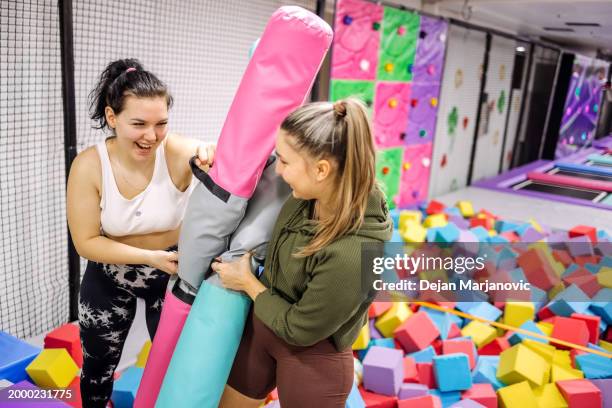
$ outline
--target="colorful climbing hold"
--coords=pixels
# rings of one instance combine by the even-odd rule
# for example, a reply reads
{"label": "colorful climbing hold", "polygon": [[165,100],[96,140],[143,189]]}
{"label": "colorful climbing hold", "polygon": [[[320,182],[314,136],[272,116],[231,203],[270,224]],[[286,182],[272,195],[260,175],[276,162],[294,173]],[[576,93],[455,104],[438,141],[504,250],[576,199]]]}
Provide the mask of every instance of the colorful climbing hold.
{"label": "colorful climbing hold", "polygon": [[407,68],[407,72],[410,73],[414,72],[413,71],[413,64],[408,64]]}
{"label": "colorful climbing hold", "polygon": [[505,109],[506,99],[505,90],[501,90],[500,96],[499,97],[497,103],[498,112],[501,114],[503,113]]}
{"label": "colorful climbing hold", "polygon": [[397,30],[397,34],[400,36],[403,36],[406,32],[406,28],[403,26],[399,26]]}
{"label": "colorful climbing hold", "polygon": [[578,98],[579,98],[581,93],[581,89],[580,87],[576,87],[575,92],[575,97]]}
{"label": "colorful climbing hold", "polygon": [[349,25],[353,22],[353,18],[349,15],[345,15],[343,18],[343,24],[348,25]]}
{"label": "colorful climbing hold", "polygon": [[431,162],[430,158],[426,157],[423,157],[421,162],[424,168],[425,166],[426,168],[430,166]]}
{"label": "colorful climbing hold", "polygon": [[414,108],[418,105],[418,99],[414,98],[412,99],[411,100],[411,107]]}
{"label": "colorful climbing hold", "polygon": [[419,34],[419,38],[422,39],[423,39],[427,36],[427,32],[423,31],[425,30],[420,30]]}
{"label": "colorful climbing hold", "polygon": [[430,103],[432,107],[437,107],[438,103],[438,99],[436,97],[432,97],[430,100]]}
{"label": "colorful climbing hold", "polygon": [[448,131],[450,135],[454,135],[455,133],[458,122],[458,110],[456,106],[453,106],[450,113],[449,114],[447,119],[447,123]]}
{"label": "colorful climbing hold", "polygon": [[435,73],[435,66],[431,64],[429,66],[428,64],[427,71],[429,75],[434,75]]}
{"label": "colorful climbing hold", "polygon": [[389,172],[390,171],[388,167],[386,167],[386,166],[382,168],[382,171],[383,175],[387,175]]}
{"label": "colorful climbing hold", "polygon": [[394,68],[394,64],[390,62],[387,62],[384,67],[385,71],[388,72],[392,72]]}
{"label": "colorful climbing hold", "polygon": [[419,131],[419,135],[422,139],[423,138],[427,136],[427,131],[424,129],[420,129]]}
{"label": "colorful climbing hold", "polygon": [[393,98],[390,98],[388,102],[388,106],[393,109],[397,107],[398,106],[398,102],[397,99]]}
{"label": "colorful climbing hold", "polygon": [[360,69],[363,71],[368,71],[370,66],[370,62],[368,60],[364,59],[363,58],[360,62]]}
{"label": "colorful climbing hold", "polygon": [[598,104],[594,104],[593,107],[593,112],[596,113],[598,112]]}
{"label": "colorful climbing hold", "polygon": [[404,132],[400,133],[400,139],[403,140],[405,139],[406,135],[406,134],[407,133]]}
{"label": "colorful climbing hold", "polygon": [[410,162],[405,162],[403,165],[403,169],[406,171],[410,169],[412,165],[411,164]]}
{"label": "colorful climbing hold", "polygon": [[379,22],[375,22],[372,24],[372,28],[374,31],[378,31],[379,30],[381,25],[380,24]]}
{"label": "colorful climbing hold", "polygon": [[466,129],[469,123],[469,119],[468,117],[464,117],[463,120],[463,128]]}

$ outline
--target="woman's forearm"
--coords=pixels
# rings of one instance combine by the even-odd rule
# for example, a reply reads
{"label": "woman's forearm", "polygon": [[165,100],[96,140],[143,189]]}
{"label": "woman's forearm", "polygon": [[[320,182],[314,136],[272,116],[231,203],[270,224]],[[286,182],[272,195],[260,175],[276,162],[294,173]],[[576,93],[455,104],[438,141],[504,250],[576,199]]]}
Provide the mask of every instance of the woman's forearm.
{"label": "woman's forearm", "polygon": [[98,236],[87,240],[78,245],[76,249],[80,256],[89,260],[100,263],[115,264],[150,264],[151,250],[141,248],[114,241],[104,236]]}
{"label": "woman's forearm", "polygon": [[252,280],[251,278],[246,285],[244,292],[254,301],[259,294],[264,291],[267,290],[266,286],[261,283],[254,275]]}

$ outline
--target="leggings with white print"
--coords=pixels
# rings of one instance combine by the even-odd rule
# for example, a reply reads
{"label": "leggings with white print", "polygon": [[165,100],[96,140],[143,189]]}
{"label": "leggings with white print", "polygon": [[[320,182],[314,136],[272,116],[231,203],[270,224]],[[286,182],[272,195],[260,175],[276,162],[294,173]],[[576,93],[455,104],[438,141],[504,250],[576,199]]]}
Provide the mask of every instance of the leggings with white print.
{"label": "leggings with white print", "polygon": [[[159,321],[166,289],[170,277],[167,273],[145,265],[126,265],[104,264],[89,261],[81,283],[79,301],[79,319],[81,343],[83,352],[83,363],[80,384],[83,408],[105,407],[112,393],[114,371],[119,362],[124,344],[136,312],[136,297],[144,299],[146,307],[146,322],[150,338],[154,337]],[[167,250],[176,250],[175,246]]]}

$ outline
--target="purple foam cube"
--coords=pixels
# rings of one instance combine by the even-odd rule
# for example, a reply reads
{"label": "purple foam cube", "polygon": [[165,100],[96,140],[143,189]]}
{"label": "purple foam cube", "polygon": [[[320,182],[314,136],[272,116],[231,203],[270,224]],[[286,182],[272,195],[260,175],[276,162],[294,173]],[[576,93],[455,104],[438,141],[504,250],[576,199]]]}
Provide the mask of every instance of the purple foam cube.
{"label": "purple foam cube", "polygon": [[40,389],[26,380],[24,380],[1,390],[0,391],[0,407],[5,408],[22,408],[33,405],[39,408],[70,408],[69,405],[59,400],[51,398],[43,398],[34,400],[20,399],[9,399],[9,390],[36,390]]}
{"label": "purple foam cube", "polygon": [[464,399],[451,405],[449,408],[486,408],[485,406],[473,400],[469,399]]}
{"label": "purple foam cube", "polygon": [[536,242],[543,238],[544,238],[544,234],[540,233],[536,229],[532,227],[528,227],[520,236],[522,241],[525,242],[531,243]]}
{"label": "purple foam cube", "polygon": [[454,223],[459,229],[464,230],[468,229],[470,226],[469,222],[464,218],[460,215],[450,215],[448,221]]}
{"label": "purple foam cube", "polygon": [[573,257],[580,256],[589,256],[594,254],[594,251],[592,243],[588,236],[584,235],[583,236],[579,236],[569,239],[567,246],[570,253]]}
{"label": "purple foam cube", "polygon": [[593,379],[589,381],[600,389],[602,395],[603,407],[612,407],[612,379],[608,378],[609,379]]}
{"label": "purple foam cube", "polygon": [[373,339],[379,339],[384,338],[384,337],[375,326],[375,319],[370,319],[369,322],[369,328],[370,338]]}
{"label": "purple foam cube", "polygon": [[414,383],[403,383],[400,388],[398,395],[398,399],[401,400],[413,398],[428,395],[429,390],[427,386],[422,384]]}
{"label": "purple foam cube", "polygon": [[404,375],[403,352],[400,350],[377,346],[371,346],[363,361],[363,379],[364,387],[369,390],[376,393],[389,396],[396,396],[398,393],[403,380]]}

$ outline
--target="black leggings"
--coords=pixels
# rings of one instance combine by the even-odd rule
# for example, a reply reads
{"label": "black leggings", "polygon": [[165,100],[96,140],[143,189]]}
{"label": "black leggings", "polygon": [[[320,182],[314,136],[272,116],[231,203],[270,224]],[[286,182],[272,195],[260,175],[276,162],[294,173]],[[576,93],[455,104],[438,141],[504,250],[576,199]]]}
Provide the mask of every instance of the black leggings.
{"label": "black leggings", "polygon": [[79,305],[79,319],[81,343],[83,352],[83,364],[80,384],[83,408],[105,407],[112,393],[114,371],[119,362],[124,344],[136,312],[136,297],[143,298],[146,305],[146,322],[150,338],[153,339],[158,326],[169,275],[164,272],[145,265],[124,265],[102,264],[89,261],[81,283]]}

